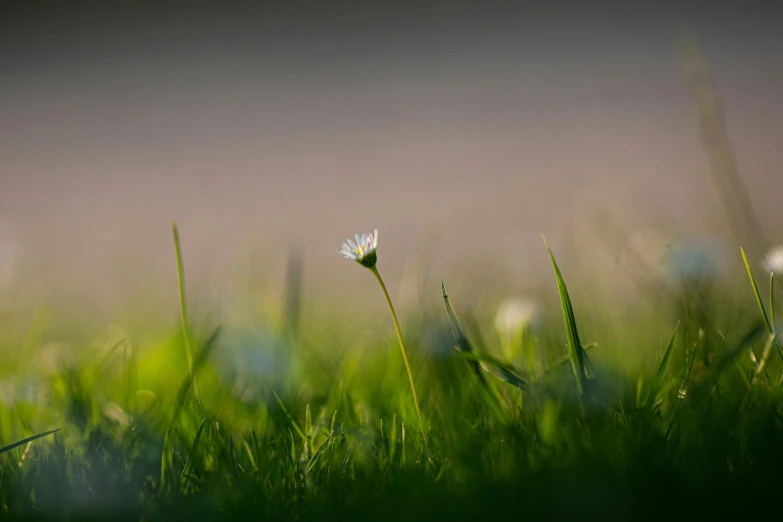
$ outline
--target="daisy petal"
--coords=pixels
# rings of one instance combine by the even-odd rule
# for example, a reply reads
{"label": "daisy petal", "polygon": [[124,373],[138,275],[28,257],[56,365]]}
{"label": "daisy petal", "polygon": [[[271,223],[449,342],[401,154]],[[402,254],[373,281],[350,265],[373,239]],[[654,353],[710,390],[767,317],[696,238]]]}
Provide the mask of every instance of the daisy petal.
{"label": "daisy petal", "polygon": [[354,234],[354,239],[348,239],[342,244],[342,248],[337,251],[340,255],[348,259],[359,262],[364,266],[370,268],[375,265],[376,258],[375,254],[378,238],[378,230],[374,229],[372,232],[360,233]]}

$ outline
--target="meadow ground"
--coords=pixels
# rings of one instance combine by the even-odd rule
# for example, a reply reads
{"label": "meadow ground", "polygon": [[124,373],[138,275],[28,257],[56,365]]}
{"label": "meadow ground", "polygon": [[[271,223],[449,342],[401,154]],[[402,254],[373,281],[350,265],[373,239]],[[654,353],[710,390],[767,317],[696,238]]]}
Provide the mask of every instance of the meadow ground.
{"label": "meadow ground", "polygon": [[[750,264],[723,282],[696,266],[677,266],[678,285],[649,291],[635,308],[608,321],[588,296],[570,295],[553,257],[552,306],[521,301],[509,303],[499,315],[447,292],[449,283],[426,290],[439,294],[440,306],[400,318],[421,413],[419,417],[390,315],[366,321],[359,311],[329,310],[301,315],[297,277],[289,277],[280,308],[230,325],[188,313],[183,289],[182,326],[173,321],[130,331],[113,325],[75,352],[52,343],[52,324],[38,318],[18,336],[19,325],[7,324],[0,395],[0,520],[200,520],[219,519],[290,520],[473,520],[491,517],[546,520],[727,518],[774,510],[783,467],[783,355],[775,337],[775,280]],[[87,333],[72,325],[59,332],[70,340],[84,339]],[[382,300],[381,289],[363,281]]]}

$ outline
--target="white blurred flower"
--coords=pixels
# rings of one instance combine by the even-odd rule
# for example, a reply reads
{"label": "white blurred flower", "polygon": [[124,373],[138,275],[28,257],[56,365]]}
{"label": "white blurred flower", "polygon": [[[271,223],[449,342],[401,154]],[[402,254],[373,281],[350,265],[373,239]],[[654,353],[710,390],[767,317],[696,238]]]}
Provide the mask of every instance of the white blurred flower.
{"label": "white blurred flower", "polygon": [[356,261],[364,266],[368,268],[374,267],[377,260],[376,252],[378,240],[378,231],[376,228],[373,233],[359,235],[355,233],[355,241],[348,239],[337,252],[347,259]]}
{"label": "white blurred flower", "polygon": [[499,304],[495,317],[494,325],[498,333],[506,339],[511,338],[518,334],[521,330],[526,328],[537,322],[540,318],[540,310],[535,300],[524,297],[512,297],[506,299]]}
{"label": "white blurred flower", "polygon": [[768,273],[771,272],[778,276],[783,275],[783,245],[778,245],[770,250],[763,259],[762,263],[763,267]]}
{"label": "white blurred flower", "polygon": [[724,268],[724,250],[714,243],[705,241],[681,241],[671,244],[661,259],[662,277],[669,283],[673,285],[680,285],[684,283],[714,280],[720,276]]}

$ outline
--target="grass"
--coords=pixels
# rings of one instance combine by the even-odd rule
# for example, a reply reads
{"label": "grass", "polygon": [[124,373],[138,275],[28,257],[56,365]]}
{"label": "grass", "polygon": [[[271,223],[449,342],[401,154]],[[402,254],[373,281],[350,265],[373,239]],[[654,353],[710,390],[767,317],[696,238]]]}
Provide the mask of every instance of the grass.
{"label": "grass", "polygon": [[[765,507],[774,510],[783,467],[782,357],[775,358],[774,293],[766,307],[743,250],[742,255],[751,283],[731,301],[713,303],[708,322],[693,324],[700,316],[655,318],[656,328],[642,328],[629,321],[614,325],[624,341],[614,353],[643,352],[642,363],[631,368],[602,350],[602,344],[581,344],[593,325],[580,319],[580,307],[575,307],[553,253],[549,249],[563,320],[540,326],[535,333],[535,367],[502,359],[482,321],[460,321],[462,313],[473,316],[474,308],[440,284],[444,306],[402,324],[427,425],[422,434],[403,362],[388,328],[311,320],[298,308],[301,276],[289,274],[286,304],[278,321],[260,321],[264,335],[245,342],[235,329],[202,323],[203,336],[190,330],[196,322],[186,309],[182,249],[174,226],[182,328],[131,347],[134,332],[107,337],[98,351],[84,350],[76,360],[38,378],[35,397],[0,398],[0,520],[199,520],[208,519],[303,520],[386,520],[477,519],[489,517],[573,519],[662,519],[746,516]],[[250,345],[243,363],[225,368],[225,356]],[[26,332],[26,339],[47,338],[44,330]],[[22,363],[15,367],[19,377],[32,372]],[[35,347],[24,346],[24,358],[34,358]],[[258,354],[275,355],[254,367]]]}

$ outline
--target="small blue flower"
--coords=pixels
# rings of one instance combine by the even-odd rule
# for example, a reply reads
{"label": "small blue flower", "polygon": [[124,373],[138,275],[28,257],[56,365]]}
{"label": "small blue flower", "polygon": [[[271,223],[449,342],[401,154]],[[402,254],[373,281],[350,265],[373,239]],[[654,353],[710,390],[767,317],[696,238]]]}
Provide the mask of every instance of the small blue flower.
{"label": "small blue flower", "polygon": [[672,244],[663,255],[661,260],[665,273],[665,278],[672,282],[680,284],[684,282],[707,281],[717,278],[723,271],[722,249],[714,244],[703,241],[683,241]]}

